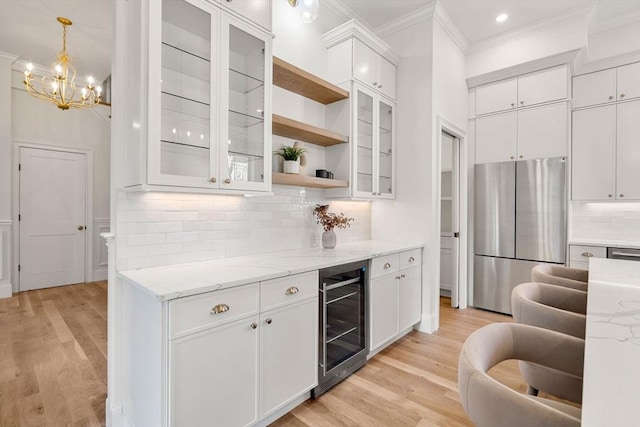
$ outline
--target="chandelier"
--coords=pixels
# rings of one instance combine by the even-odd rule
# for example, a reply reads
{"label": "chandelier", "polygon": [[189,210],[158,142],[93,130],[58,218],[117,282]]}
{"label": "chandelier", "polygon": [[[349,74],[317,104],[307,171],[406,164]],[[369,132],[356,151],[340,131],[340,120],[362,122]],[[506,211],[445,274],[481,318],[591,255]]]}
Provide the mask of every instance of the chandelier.
{"label": "chandelier", "polygon": [[294,8],[298,7],[299,9],[301,20],[305,23],[309,23],[314,21],[317,17],[319,13],[319,0],[288,0],[288,3]]}
{"label": "chandelier", "polygon": [[66,110],[73,108],[78,108],[91,107],[100,103],[102,90],[101,86],[94,86],[94,79],[90,75],[87,79],[87,85],[81,88],[80,93],[77,93],[75,84],[76,70],[72,60],[69,56],[66,49],[66,38],[67,26],[71,26],[72,22],[68,19],[63,17],[58,17],[57,21],[61,23],[63,27],[63,46],[61,51],[56,55],[56,59],[51,66],[51,76],[45,76],[34,81],[32,77],[33,65],[30,63],[26,66],[24,83],[28,93],[37,98],[46,101],[56,104],[59,109]]}

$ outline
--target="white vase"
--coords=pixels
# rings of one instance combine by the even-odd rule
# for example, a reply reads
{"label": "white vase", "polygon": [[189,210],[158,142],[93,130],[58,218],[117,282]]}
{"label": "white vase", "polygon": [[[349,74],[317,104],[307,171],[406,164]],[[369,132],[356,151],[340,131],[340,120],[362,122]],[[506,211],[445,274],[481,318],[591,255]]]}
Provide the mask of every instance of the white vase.
{"label": "white vase", "polygon": [[294,161],[292,160],[285,160],[284,163],[283,167],[284,173],[289,174],[298,174],[300,165],[299,160]]}
{"label": "white vase", "polygon": [[332,228],[332,230],[324,231],[322,235],[322,244],[323,248],[330,249],[331,249],[335,248],[337,241],[337,237],[335,232]]}

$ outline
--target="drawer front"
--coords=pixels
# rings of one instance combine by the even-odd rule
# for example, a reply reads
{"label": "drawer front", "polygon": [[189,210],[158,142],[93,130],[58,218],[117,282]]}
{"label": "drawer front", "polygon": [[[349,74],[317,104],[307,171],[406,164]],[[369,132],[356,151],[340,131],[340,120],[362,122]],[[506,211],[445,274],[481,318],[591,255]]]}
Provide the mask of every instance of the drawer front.
{"label": "drawer front", "polygon": [[422,264],[422,258],[421,249],[414,249],[416,250],[406,251],[399,254],[400,258],[400,269],[403,269],[412,267],[417,266]]}
{"label": "drawer front", "polygon": [[373,259],[371,265],[370,279],[391,273],[395,273],[399,271],[400,265],[400,258],[399,254],[392,254],[390,255],[374,258]]}
{"label": "drawer front", "polygon": [[169,308],[170,329],[169,334],[172,339],[223,324],[251,315],[258,313],[258,283],[184,298],[171,301]]}
{"label": "drawer front", "polygon": [[580,261],[570,260],[569,265],[570,268],[575,268],[584,270],[588,270],[589,268],[589,263]]}
{"label": "drawer front", "polygon": [[260,295],[260,312],[318,295],[318,270],[310,272],[261,282]]}
{"label": "drawer front", "polygon": [[575,261],[586,262],[588,265],[589,258],[593,257],[600,258],[606,258],[606,247],[594,246],[570,245],[569,250],[569,257],[570,261]]}

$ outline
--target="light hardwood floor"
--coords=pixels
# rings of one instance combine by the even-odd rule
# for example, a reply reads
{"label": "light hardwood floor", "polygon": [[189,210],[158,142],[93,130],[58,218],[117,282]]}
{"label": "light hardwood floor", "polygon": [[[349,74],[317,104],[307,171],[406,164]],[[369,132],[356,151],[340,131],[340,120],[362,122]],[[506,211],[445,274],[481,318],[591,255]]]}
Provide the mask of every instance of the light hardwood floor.
{"label": "light hardwood floor", "polygon": [[[104,406],[106,394],[107,314],[107,282],[97,282],[20,293],[9,299],[0,300],[0,426],[104,426]],[[511,321],[510,317],[475,309],[459,310],[450,308],[448,299],[441,299],[440,329],[432,335],[413,331],[368,362],[366,366],[316,400],[310,400],[275,422],[272,426],[332,426],[450,426],[472,426],[460,405],[457,392],[457,365],[459,352],[466,337],[480,327],[493,322]],[[494,374],[513,388],[524,392],[525,384],[521,381],[515,362],[505,362],[495,369]]]}
{"label": "light hardwood floor", "polygon": [[104,410],[106,394],[107,356],[107,282],[95,282],[19,293],[8,299],[0,299],[0,427],[20,426],[99,426],[105,424]]}

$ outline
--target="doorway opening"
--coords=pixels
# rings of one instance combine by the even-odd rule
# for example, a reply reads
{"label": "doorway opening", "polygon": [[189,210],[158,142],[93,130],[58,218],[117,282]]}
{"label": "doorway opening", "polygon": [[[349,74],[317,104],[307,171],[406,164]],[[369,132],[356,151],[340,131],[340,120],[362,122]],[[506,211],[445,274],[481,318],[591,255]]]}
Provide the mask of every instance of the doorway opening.
{"label": "doorway opening", "polygon": [[440,195],[440,295],[450,297],[452,307],[459,307],[459,246],[458,242],[459,236],[459,172],[460,168],[459,153],[460,139],[445,130],[441,130]]}

